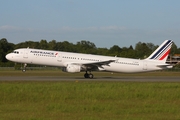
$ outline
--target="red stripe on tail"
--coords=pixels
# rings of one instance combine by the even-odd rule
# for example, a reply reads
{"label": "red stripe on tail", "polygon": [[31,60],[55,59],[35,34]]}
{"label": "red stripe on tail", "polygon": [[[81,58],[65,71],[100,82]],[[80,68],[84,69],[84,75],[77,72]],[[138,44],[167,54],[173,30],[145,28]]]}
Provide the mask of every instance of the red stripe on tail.
{"label": "red stripe on tail", "polygon": [[170,48],[169,50],[158,60],[163,60],[166,56],[167,58],[167,56],[170,52]]}

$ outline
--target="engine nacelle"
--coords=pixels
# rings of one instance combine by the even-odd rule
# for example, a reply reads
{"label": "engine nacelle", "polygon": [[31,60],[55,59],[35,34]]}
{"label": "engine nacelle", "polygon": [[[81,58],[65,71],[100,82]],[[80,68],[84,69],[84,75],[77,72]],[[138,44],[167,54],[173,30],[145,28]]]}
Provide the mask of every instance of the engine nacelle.
{"label": "engine nacelle", "polygon": [[81,71],[81,66],[80,65],[76,65],[68,64],[67,67],[63,67],[62,70],[63,71],[65,72],[76,73]]}

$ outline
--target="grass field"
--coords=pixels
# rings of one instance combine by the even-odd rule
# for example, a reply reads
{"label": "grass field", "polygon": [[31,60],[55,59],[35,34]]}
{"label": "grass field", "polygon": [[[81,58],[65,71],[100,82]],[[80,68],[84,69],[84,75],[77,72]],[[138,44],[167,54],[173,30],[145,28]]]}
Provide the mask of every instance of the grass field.
{"label": "grass field", "polygon": [[[141,119],[152,120],[157,120],[161,119],[165,120],[174,119],[180,119],[180,84],[175,82],[172,83],[168,82],[118,82],[82,81],[53,82],[43,81],[0,81],[0,120],[41,120],[101,120],[118,120],[122,119],[137,120]],[[74,74],[62,73],[59,71],[29,71],[25,73],[22,73],[18,71],[0,71],[0,76],[14,76],[19,75],[27,76],[31,75],[46,76],[58,76],[75,75],[79,76],[84,73],[78,74]],[[124,76],[126,75],[131,76],[136,75],[149,76],[153,75],[156,76],[161,75],[172,76],[179,76],[179,72],[152,72],[154,73],[134,74],[117,74],[97,73],[93,73],[97,76],[106,75],[120,75]]]}

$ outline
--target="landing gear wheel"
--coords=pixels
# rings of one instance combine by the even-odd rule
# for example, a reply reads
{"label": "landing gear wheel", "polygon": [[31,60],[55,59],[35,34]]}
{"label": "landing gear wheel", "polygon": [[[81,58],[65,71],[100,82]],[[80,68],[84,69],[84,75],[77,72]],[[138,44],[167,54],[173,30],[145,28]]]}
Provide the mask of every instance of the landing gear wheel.
{"label": "landing gear wheel", "polygon": [[93,74],[90,73],[89,76],[90,80],[91,79],[93,78]]}
{"label": "landing gear wheel", "polygon": [[27,64],[25,63],[23,68],[22,71],[22,72],[26,72],[26,68]]}
{"label": "landing gear wheel", "polygon": [[93,74],[90,73],[89,75],[87,72],[87,70],[85,74],[84,73],[84,78],[88,78],[92,79],[94,77]]}
{"label": "landing gear wheel", "polygon": [[89,74],[87,73],[85,73],[84,76],[84,78],[89,78]]}

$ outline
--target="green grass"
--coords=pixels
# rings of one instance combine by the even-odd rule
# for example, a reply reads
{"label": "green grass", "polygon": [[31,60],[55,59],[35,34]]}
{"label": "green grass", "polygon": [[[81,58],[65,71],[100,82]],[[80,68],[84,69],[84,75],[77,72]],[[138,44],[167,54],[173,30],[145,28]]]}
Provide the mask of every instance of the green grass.
{"label": "green grass", "polygon": [[33,82],[29,81],[15,82],[10,82],[0,81],[0,120],[17,120],[76,120],[110,120],[130,119],[137,120],[144,119],[148,120],[171,119],[180,119],[180,83],[158,82],[112,82],[85,81],[63,82]]}

